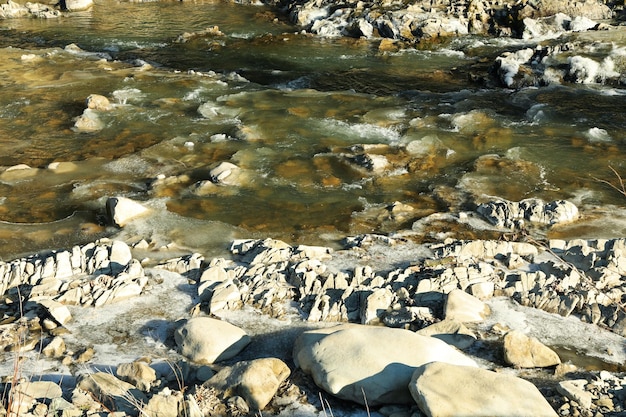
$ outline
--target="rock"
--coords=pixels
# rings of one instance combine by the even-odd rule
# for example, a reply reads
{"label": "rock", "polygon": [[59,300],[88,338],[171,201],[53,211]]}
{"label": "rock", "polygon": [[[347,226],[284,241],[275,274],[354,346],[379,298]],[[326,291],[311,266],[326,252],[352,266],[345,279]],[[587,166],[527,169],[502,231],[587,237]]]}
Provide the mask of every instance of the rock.
{"label": "rock", "polygon": [[523,227],[525,220],[535,223],[550,225],[574,221],[578,216],[578,209],[573,203],[563,200],[559,200],[548,203],[544,203],[541,199],[528,199],[518,202],[514,202],[506,200],[501,200],[480,204],[476,211],[495,226],[514,229]]}
{"label": "rock", "polygon": [[128,245],[121,241],[116,240],[112,242],[110,249],[110,253],[109,258],[112,274],[116,275],[120,272],[124,270],[127,265],[132,261],[132,254],[130,249]]}
{"label": "rock", "polygon": [[476,340],[476,335],[462,323],[455,320],[447,319],[433,324],[417,331],[418,334],[437,338],[460,349],[465,349],[471,346]]}
{"label": "rock", "polygon": [[280,386],[290,374],[290,370],[286,364],[280,360],[275,358],[263,358],[250,361],[239,362],[233,366],[224,368],[202,385],[205,387],[212,387],[224,392],[226,397],[239,396],[243,398],[252,410],[262,411],[272,399]]}
{"label": "rock", "polygon": [[410,391],[421,411],[429,417],[477,416],[502,417],[544,416],[548,417],[557,416],[557,414],[535,386],[527,381],[509,374],[498,373],[474,367],[461,366],[439,362],[433,362],[420,367],[413,373],[409,386]]}
{"label": "rock", "polygon": [[42,353],[47,357],[55,358],[59,358],[65,353],[66,347],[64,340],[60,336],[56,336],[43,348]]}
{"label": "rock", "polygon": [[453,320],[461,322],[476,322],[481,321],[490,314],[490,310],[487,305],[475,297],[459,289],[453,289],[447,296],[446,303],[444,309],[444,315],[446,320]]}
{"label": "rock", "polygon": [[127,382],[132,384],[142,391],[149,391],[153,382],[157,379],[155,370],[146,363],[141,361],[137,361],[130,363],[124,363],[119,365],[116,372],[119,378]]}
{"label": "rock", "polygon": [[[96,94],[92,94],[87,97],[86,102],[87,108],[95,110],[104,111],[109,111],[112,107],[110,101],[105,97],[101,95]],[[81,1],[90,2],[93,0],[82,0]]]}
{"label": "rock", "polygon": [[175,331],[175,340],[183,355],[195,362],[200,363],[209,364],[231,358],[237,354],[250,343],[250,337],[242,330],[235,326],[223,321],[207,317],[195,317],[190,319]]}
{"label": "rock", "polygon": [[241,185],[240,177],[241,169],[236,165],[229,162],[220,162],[217,166],[213,167],[209,172],[211,181],[215,184],[222,185],[231,185],[236,186]]}
{"label": "rock", "polygon": [[591,393],[585,391],[585,387],[588,383],[587,380],[581,379],[577,380],[573,380],[561,381],[557,386],[557,391],[571,400],[576,402],[588,410],[591,406],[593,397]]}
{"label": "rock", "polygon": [[390,306],[394,298],[394,294],[387,288],[378,288],[371,293],[364,301],[361,307],[361,324],[368,324],[372,325],[376,324],[380,324],[382,316]]}
{"label": "rock", "polygon": [[311,375],[318,386],[327,392],[340,398],[372,406],[393,403],[411,403],[412,399],[407,387],[415,368],[429,362],[439,360],[461,365],[477,366],[474,361],[441,340],[416,334],[408,330],[360,325],[345,324],[334,327],[303,332],[296,340],[293,353],[295,364],[306,373]]}
{"label": "rock", "polygon": [[150,213],[150,209],[139,203],[130,199],[123,197],[112,197],[107,199],[106,204],[106,210],[109,218],[116,226],[123,227],[131,221],[138,218],[145,216]]}
{"label": "rock", "polygon": [[99,372],[91,374],[85,374],[80,376],[77,383],[77,387],[84,391],[90,392],[101,404],[112,410],[123,411],[129,415],[136,416],[143,405],[147,403],[147,399],[144,394],[132,385],[117,378],[113,375],[105,372]]}
{"label": "rock", "polygon": [[158,394],[151,397],[146,407],[142,411],[142,415],[149,417],[178,417],[180,406],[183,400],[183,395],[179,392],[173,393],[167,388]]}
{"label": "rock", "polygon": [[44,399],[49,400],[62,397],[62,390],[60,386],[54,382],[44,381],[27,381],[17,385],[13,391],[14,398],[23,395],[33,399]]}
{"label": "rock", "polygon": [[97,132],[105,128],[105,124],[99,117],[95,111],[91,109],[85,109],[82,114],[75,119],[74,127],[76,131],[84,133],[90,133]]}
{"label": "rock", "polygon": [[56,301],[49,299],[43,299],[38,302],[54,320],[61,325],[65,325],[73,318],[68,308],[64,305]]}
{"label": "rock", "polygon": [[535,338],[526,336],[518,330],[514,330],[507,333],[504,338],[504,358],[507,363],[514,366],[523,368],[546,367],[557,365],[561,363],[559,356],[552,350],[540,342]]}
{"label": "rock", "polygon": [[93,5],[93,0],[60,0],[59,4],[61,9],[65,11],[79,11],[86,10],[90,9]]}

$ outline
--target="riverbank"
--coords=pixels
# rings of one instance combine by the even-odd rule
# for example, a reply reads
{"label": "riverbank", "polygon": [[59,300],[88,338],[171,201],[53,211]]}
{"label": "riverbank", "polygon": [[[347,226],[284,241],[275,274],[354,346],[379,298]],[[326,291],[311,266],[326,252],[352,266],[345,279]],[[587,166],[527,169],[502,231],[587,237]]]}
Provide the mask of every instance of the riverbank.
{"label": "riverbank", "polygon": [[[5,297],[3,331],[5,392],[11,392],[21,415],[61,409],[64,415],[118,412],[159,416],[195,415],[316,415],[330,405],[335,415],[365,415],[366,404],[376,416],[430,415],[433,399],[408,389],[411,384],[430,384],[396,373],[386,375],[378,371],[398,361],[416,370],[432,360],[449,362],[458,354],[462,363],[509,378],[507,386],[527,379],[549,408],[536,405],[541,415],[620,415],[626,406],[623,390],[626,363],[625,314],[621,302],[626,287],[620,276],[625,239],[559,241],[448,241],[436,244],[415,244],[405,236],[362,235],[345,239],[343,249],[291,245],[274,239],[234,241],[226,258],[206,258],[197,252],[158,261],[181,250],[174,245],[156,247],[152,241],[105,240],[66,251],[52,251],[2,264]],[[454,399],[455,405],[475,414],[490,401],[480,400],[485,391]],[[323,359],[315,352],[334,331],[357,332],[330,342]],[[507,416],[530,405],[508,400],[508,406],[488,412]],[[354,378],[355,367],[325,363],[344,357],[347,351],[363,375]],[[402,358],[390,347],[397,343],[424,353]],[[12,380],[12,360],[18,361],[19,379],[32,380],[31,385]],[[400,394],[377,392],[380,385],[399,386]],[[389,330],[393,333],[358,336],[361,331]],[[196,320],[214,320],[203,322],[198,333],[188,326]],[[400,341],[412,334],[425,339]],[[356,327],[333,327],[350,321]],[[431,356],[445,347],[450,353]],[[518,338],[511,348],[508,338]],[[392,378],[386,384],[376,378]],[[478,394],[477,403],[467,401]],[[484,376],[471,374],[472,381]]]}

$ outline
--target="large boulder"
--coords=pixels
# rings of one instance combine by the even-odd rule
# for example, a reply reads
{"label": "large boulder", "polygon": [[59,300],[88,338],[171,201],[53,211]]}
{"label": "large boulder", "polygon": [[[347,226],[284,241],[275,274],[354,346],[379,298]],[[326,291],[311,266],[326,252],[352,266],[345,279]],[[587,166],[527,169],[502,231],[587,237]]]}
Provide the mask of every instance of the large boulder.
{"label": "large boulder", "polygon": [[473,360],[441,340],[417,334],[407,330],[373,326],[346,324],[329,328],[307,331],[297,338],[294,348],[294,362],[305,372],[311,375],[318,386],[327,392],[340,398],[372,406],[397,403],[412,403],[412,399],[407,387],[413,372],[417,367],[433,361],[442,361],[460,365],[477,366]]}
{"label": "large boulder", "polygon": [[203,384],[206,387],[212,387],[224,392],[226,397],[238,396],[242,397],[246,402],[251,410],[262,410],[272,399],[281,385],[291,373],[290,369],[284,362],[276,358],[263,358],[255,360],[239,362],[233,366],[224,368]]}
{"label": "large boulder", "polygon": [[429,417],[484,416],[495,417],[500,416],[504,417],[543,416],[548,417],[557,416],[557,414],[535,386],[527,381],[510,374],[498,373],[475,367],[460,366],[441,362],[434,362],[418,368],[413,374],[409,385],[409,389],[419,408]]}
{"label": "large boulder", "polygon": [[175,340],[181,351],[181,354],[193,361],[198,363],[209,364],[231,358],[236,355],[250,343],[250,337],[241,329],[225,321],[215,319],[207,317],[195,317],[190,319],[175,331]]}

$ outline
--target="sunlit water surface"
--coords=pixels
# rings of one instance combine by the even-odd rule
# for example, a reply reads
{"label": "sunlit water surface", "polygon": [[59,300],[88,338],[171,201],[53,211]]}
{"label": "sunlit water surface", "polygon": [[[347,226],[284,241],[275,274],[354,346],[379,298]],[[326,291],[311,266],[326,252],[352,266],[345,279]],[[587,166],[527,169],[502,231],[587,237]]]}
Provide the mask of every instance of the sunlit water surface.
{"label": "sunlit water surface", "polygon": [[[597,179],[616,180],[610,167],[625,174],[626,91],[615,86],[567,85],[511,90],[471,81],[476,73],[486,76],[489,65],[501,52],[522,47],[520,41],[467,38],[411,50],[390,53],[378,51],[378,41],[314,38],[273,17],[266,8],[213,2],[169,2],[123,3],[103,0],[91,10],[52,20],[20,19],[0,21],[0,165],[6,168],[24,163],[33,169],[0,173],[0,255],[6,258],[40,249],[62,247],[115,233],[115,228],[103,226],[104,200],[111,196],[125,196],[145,202],[156,210],[154,216],[127,232],[138,237],[171,239],[194,249],[219,252],[234,237],[278,237],[293,243],[330,243],[344,235],[369,232],[390,233],[432,213],[458,209],[434,190],[446,189],[518,200],[529,197],[575,200],[590,221],[553,234],[559,237],[623,236],[626,226],[604,220],[617,216],[626,198]],[[345,161],[358,145],[391,145],[384,153],[395,166],[381,174],[358,169]],[[98,113],[105,126],[95,133],[78,132],[73,126],[90,94],[103,94],[115,105],[111,111]],[[208,170],[221,160],[234,163],[245,171],[240,185],[221,186],[208,193],[197,193],[197,182],[209,179]],[[413,214],[396,221],[371,213],[397,201],[414,207]],[[404,162],[406,144],[428,137],[433,150]],[[222,33],[181,39],[181,35],[217,26]],[[608,40],[624,47],[622,31]],[[71,162],[50,170],[52,162]],[[600,216],[593,207],[605,207]]]}

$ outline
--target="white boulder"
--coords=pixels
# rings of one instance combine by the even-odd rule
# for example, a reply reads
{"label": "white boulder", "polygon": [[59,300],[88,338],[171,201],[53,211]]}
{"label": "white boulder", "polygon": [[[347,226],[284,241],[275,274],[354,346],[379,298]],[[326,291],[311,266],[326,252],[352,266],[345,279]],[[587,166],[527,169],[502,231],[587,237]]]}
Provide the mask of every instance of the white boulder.
{"label": "white boulder", "polygon": [[340,398],[372,406],[394,403],[411,403],[412,399],[408,387],[413,372],[417,367],[433,361],[443,361],[460,365],[477,366],[473,360],[441,340],[417,334],[408,330],[374,326],[345,324],[329,328],[306,331],[297,338],[293,354],[296,365],[312,376],[316,384],[327,392]]}
{"label": "white boulder", "polygon": [[458,416],[511,417],[536,416],[552,417],[557,415],[548,402],[534,385],[527,381],[510,374],[498,373],[475,367],[460,366],[441,362],[434,362],[418,368],[414,373],[409,384],[409,389],[421,411],[429,417],[454,417]]}
{"label": "white boulder", "polygon": [[106,200],[106,210],[109,217],[114,224],[120,227],[123,227],[131,221],[137,218],[142,217],[150,213],[150,209],[135,201],[124,197],[112,197]]}
{"label": "white boulder", "polygon": [[207,317],[195,317],[190,319],[175,331],[175,340],[180,349],[182,354],[194,362],[208,364],[228,359],[236,355],[250,343],[250,337],[241,329],[227,322]]}

